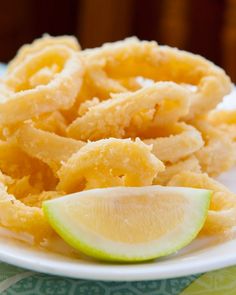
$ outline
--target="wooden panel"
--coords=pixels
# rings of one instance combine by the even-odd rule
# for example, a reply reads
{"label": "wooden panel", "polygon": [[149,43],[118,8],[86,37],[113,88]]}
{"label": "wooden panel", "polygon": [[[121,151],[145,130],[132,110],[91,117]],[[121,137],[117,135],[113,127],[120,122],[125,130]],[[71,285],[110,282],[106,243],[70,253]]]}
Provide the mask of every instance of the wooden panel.
{"label": "wooden panel", "polygon": [[223,42],[223,65],[227,72],[231,77],[236,84],[236,0],[228,0],[227,3],[225,14],[222,38]]}
{"label": "wooden panel", "polygon": [[52,0],[48,1],[44,0],[31,1],[31,8],[33,19],[33,25],[32,30],[34,36],[39,36],[46,32],[47,32],[53,35],[75,34],[75,27],[77,15],[77,5],[79,2],[75,0],[64,0],[60,1],[56,0]]}
{"label": "wooden panel", "polygon": [[22,44],[27,43],[47,32],[53,35],[68,34],[74,34],[75,32],[76,15],[77,11],[76,7],[78,1],[74,0],[66,1],[59,1],[53,0],[49,1],[45,0],[38,1],[38,0],[13,0],[9,1],[0,1],[0,61],[7,61],[14,56],[16,51]]}
{"label": "wooden panel", "polygon": [[163,3],[162,11],[159,22],[160,32],[160,41],[162,44],[166,44],[180,48],[185,48],[187,43],[189,31],[189,19],[188,19],[191,1],[187,0],[165,0]]}
{"label": "wooden panel", "polygon": [[160,41],[160,33],[159,20],[161,16],[162,12],[162,8],[163,0],[161,1],[145,1],[145,5],[143,0],[138,0],[135,2],[135,6],[134,8],[135,12],[134,25],[134,34],[138,36],[140,39],[151,40],[155,40]]}
{"label": "wooden panel", "polygon": [[119,1],[109,0],[82,0],[80,5],[78,9],[78,14],[77,35],[81,43],[84,48],[98,46],[105,42],[114,41],[122,39],[132,34],[133,8],[135,0],[123,0]]}
{"label": "wooden panel", "polygon": [[162,44],[166,44],[188,50],[202,55],[225,68],[236,82],[236,0],[137,0],[49,0],[9,0],[0,2],[0,61],[7,61],[12,58],[21,44],[29,42],[47,32],[53,35],[68,34],[76,34],[84,47],[91,47],[98,46],[105,42],[118,40],[136,34],[140,39],[155,40]]}
{"label": "wooden panel", "polygon": [[9,60],[13,55],[14,57],[15,52],[20,45],[28,40],[29,34],[31,29],[29,25],[29,21],[31,12],[30,5],[30,0],[26,0],[20,1],[15,0],[10,2],[8,1],[1,1],[0,8],[0,57],[1,61],[5,61]]}
{"label": "wooden panel", "polygon": [[189,23],[190,27],[189,40],[187,45],[187,49],[191,51],[202,55],[218,64],[221,64],[221,37],[220,32],[222,27],[223,21],[224,1],[218,0],[202,0],[194,1],[192,0],[191,3],[189,17]]}

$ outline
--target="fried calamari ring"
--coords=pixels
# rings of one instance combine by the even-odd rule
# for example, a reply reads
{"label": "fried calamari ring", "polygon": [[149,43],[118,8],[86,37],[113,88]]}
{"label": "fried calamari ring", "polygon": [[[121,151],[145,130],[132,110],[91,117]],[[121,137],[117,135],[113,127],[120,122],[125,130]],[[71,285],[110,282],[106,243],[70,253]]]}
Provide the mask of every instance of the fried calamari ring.
{"label": "fried calamari ring", "polygon": [[159,171],[164,171],[164,166],[161,161],[156,158],[151,152],[151,148],[139,140],[133,141],[129,139],[119,139],[111,138],[95,142],[91,142],[87,144],[74,154],[69,159],[61,168],[58,172],[59,179],[58,190],[68,193],[75,192],[85,188],[86,189],[117,186],[143,186],[152,184],[153,179]]}
{"label": "fried calamari ring", "polygon": [[28,81],[29,86],[27,87],[31,88],[34,88],[41,85],[47,85],[55,76],[61,69],[57,65],[53,65],[49,67],[45,67],[41,69],[31,76]]}
{"label": "fried calamari ring", "polygon": [[15,199],[13,195],[8,194],[5,186],[1,182],[0,187],[0,212],[1,210],[0,219],[0,224],[5,227],[16,232],[21,233],[29,236],[29,240],[33,243],[44,243],[46,239],[51,237],[54,234],[52,229],[44,217],[42,210],[39,208],[27,206],[20,201]]}
{"label": "fried calamari ring", "polygon": [[56,177],[48,166],[39,160],[35,158],[33,158],[26,154],[23,150],[19,148],[15,142],[11,141],[5,142],[7,141],[0,141],[0,168],[3,173],[15,179],[19,179],[25,176],[30,176],[31,184],[41,190],[50,190],[55,188],[57,181]]}
{"label": "fried calamari ring", "polygon": [[7,192],[12,195],[14,195],[16,199],[20,199],[24,198],[30,194],[40,194],[41,190],[37,187],[32,185],[30,182],[30,177],[28,176],[23,176],[22,178],[16,179],[4,174],[0,171],[0,183],[4,184],[7,188]]}
{"label": "fried calamari ring", "polygon": [[140,83],[138,78],[136,77],[124,77],[126,78],[121,78],[118,80],[120,84],[124,87],[129,91],[136,91],[144,86]]}
{"label": "fried calamari ring", "polygon": [[165,166],[165,170],[159,173],[158,174],[155,178],[154,180],[154,184],[162,185],[166,185],[171,179],[173,177],[176,175],[177,175],[184,171],[187,171],[199,173],[201,172],[201,168],[197,159],[193,154],[185,159],[176,163],[167,165]]}
{"label": "fried calamari ring", "polygon": [[30,183],[30,176],[23,176],[23,177],[19,179],[15,179],[11,178],[11,183],[10,181],[7,183],[4,182],[4,183],[7,187],[7,192],[12,195],[14,195],[16,199],[21,199],[29,195],[30,194],[38,194],[42,191],[41,190],[39,187],[35,186]]}
{"label": "fried calamari ring", "polygon": [[218,234],[224,232],[229,233],[234,230],[234,228],[236,225],[236,195],[228,190],[226,187],[215,180],[210,178],[207,174],[203,174],[187,172],[182,172],[171,179],[168,185],[173,186],[179,186],[208,189],[213,191],[212,200],[211,198],[210,208],[206,222],[203,228],[202,233],[208,235],[214,234]]}
{"label": "fried calamari ring", "polygon": [[80,104],[78,111],[79,116],[82,116],[89,111],[90,108],[95,106],[98,105],[100,101],[99,100],[97,97],[94,97],[94,98],[90,100],[86,100],[86,101]]}
{"label": "fried calamari ring", "polygon": [[[188,171],[179,171],[181,172],[176,175],[174,175],[172,179],[168,182],[168,186],[179,186],[197,188],[202,188],[212,190],[215,192],[215,194],[212,196],[210,206],[210,210],[219,210],[223,209],[225,199],[221,194],[216,193],[218,191],[224,191],[223,186],[223,185],[219,183],[215,180],[211,178],[205,173],[196,173]],[[229,191],[225,187],[225,190]]]}
{"label": "fried calamari ring", "polygon": [[63,195],[63,194],[56,191],[44,191],[42,192],[37,194],[33,194],[33,192],[20,200],[26,205],[32,207],[36,207],[41,208],[44,201],[54,199],[59,197]]}
{"label": "fried calamari ring", "polygon": [[76,38],[72,36],[63,36],[53,37],[49,35],[45,34],[44,34],[42,38],[36,39],[33,43],[24,45],[21,47],[17,53],[16,57],[8,64],[8,68],[7,69],[8,73],[12,72],[18,66],[25,61],[25,60],[28,56],[28,55],[36,53],[47,47],[49,47],[55,45],[62,45],[67,47],[73,50],[78,51],[80,50],[80,46]]}
{"label": "fried calamari ring", "polygon": [[229,110],[223,109],[225,110],[218,110],[211,111],[208,117],[208,119],[212,124],[217,125],[227,124],[230,125],[236,125],[236,111],[235,109]]}
{"label": "fried calamari ring", "polygon": [[143,143],[149,144],[153,146],[152,153],[159,159],[164,162],[174,163],[192,154],[200,149],[204,144],[202,139],[201,134],[197,129],[190,125],[188,125],[182,122],[183,123],[176,123],[175,125],[169,126],[167,133],[170,134],[169,136],[152,139],[145,139]]}
{"label": "fried calamari ring", "polygon": [[0,183],[1,183],[6,186],[7,186],[11,185],[14,181],[15,180],[11,177],[5,174],[0,170]]}
{"label": "fried calamari ring", "polygon": [[197,91],[189,91],[189,95],[191,99],[191,105],[189,113],[186,118],[191,118],[198,114],[202,114],[214,108],[231,89],[231,83],[229,78],[223,70],[201,56],[166,46],[160,46],[155,42],[140,41],[135,38],[130,38],[123,41],[105,44],[101,48],[89,49],[82,52],[88,63],[95,64],[105,70],[108,76],[114,79],[118,79],[126,77],[133,77],[140,76],[151,79],[155,81],[173,81],[177,83],[183,83],[197,86]]}
{"label": "fried calamari ring", "polygon": [[56,135],[56,134],[38,129],[34,127],[31,123],[25,123],[19,128],[15,134],[16,141],[19,147],[26,153],[31,157],[36,158],[49,165],[55,173],[59,169],[63,162],[67,161],[70,156],[74,153],[78,151],[81,147],[85,145],[85,142],[80,141]]}
{"label": "fried calamari ring", "polygon": [[9,99],[9,98],[13,93],[13,91],[8,87],[7,86],[3,80],[1,78],[0,81],[0,103],[3,103]]}
{"label": "fried calamari ring", "polygon": [[110,78],[109,78],[105,71],[104,71],[100,68],[88,64],[87,66],[86,64],[85,75],[85,79],[87,79],[87,82],[91,90],[91,87],[95,89],[93,90],[94,96],[98,96],[101,99],[105,99],[110,97],[111,93],[118,93],[127,92],[127,90],[120,82],[114,79]]}
{"label": "fried calamari ring", "polygon": [[226,134],[227,134],[229,138],[231,138],[235,143],[236,139],[236,110],[234,109],[229,109],[231,110],[225,109],[217,109],[212,111],[208,114],[207,119],[208,121],[219,130],[221,130]]}
{"label": "fried calamari ring", "polygon": [[68,135],[73,138],[84,140],[95,140],[110,137],[115,137],[120,138],[130,136],[131,134],[135,137],[134,133],[143,128],[143,125],[155,122],[155,126],[161,125],[168,119],[169,124],[174,123],[188,112],[189,105],[188,92],[182,87],[170,82],[160,82],[148,87],[144,88],[132,93],[121,94],[121,96],[102,102],[89,109],[87,113],[81,117],[78,117],[68,128]]}
{"label": "fried calamari ring", "polygon": [[215,127],[208,122],[204,119],[195,120],[193,123],[196,128],[201,132],[204,142],[205,140],[205,145],[199,150],[195,154],[198,159],[203,171],[208,173],[211,176],[216,176],[228,170],[233,167],[236,161],[236,145],[232,139],[229,135],[219,128]]}
{"label": "fried calamari ring", "polygon": [[86,102],[95,98],[100,100],[104,100],[110,98],[112,93],[121,93],[129,91],[120,83],[117,80],[109,78],[104,71],[95,67],[88,65],[85,66],[85,71],[81,88],[77,96],[76,101],[72,107],[68,110],[63,112],[64,115],[70,123],[78,117],[81,104]]}
{"label": "fried calamari ring", "polygon": [[32,119],[33,122],[35,127],[49,132],[54,133],[58,135],[65,136],[66,134],[67,123],[65,119],[62,114],[58,111],[53,111],[55,112],[47,113],[43,114]]}
{"label": "fried calamari ring", "polygon": [[[5,82],[8,87],[12,89],[15,93],[11,95],[10,99],[0,105],[0,124],[4,125],[17,123],[36,116],[45,113],[61,109],[67,109],[74,103],[75,99],[81,85],[83,70],[82,60],[79,54],[72,50],[64,46],[55,46],[47,47],[36,54],[29,55],[24,62],[17,67],[9,74],[5,76]],[[31,77],[44,67],[51,66],[56,63],[60,67],[60,72],[46,85],[40,85],[32,89],[29,83]]]}

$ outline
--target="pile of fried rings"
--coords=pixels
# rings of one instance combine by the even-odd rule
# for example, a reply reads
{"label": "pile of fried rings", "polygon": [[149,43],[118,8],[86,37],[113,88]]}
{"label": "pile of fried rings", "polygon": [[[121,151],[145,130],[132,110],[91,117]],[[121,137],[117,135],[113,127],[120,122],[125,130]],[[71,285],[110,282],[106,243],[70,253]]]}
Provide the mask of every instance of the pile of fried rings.
{"label": "pile of fried rings", "polygon": [[211,177],[217,176],[233,167],[236,162],[236,110],[221,110],[216,108],[226,94],[232,92],[232,85],[230,79],[222,69],[200,56],[166,46],[161,46],[154,42],[141,41],[136,38],[131,38],[118,42],[105,44],[101,47],[82,51],[76,39],[70,36],[52,37],[46,35],[30,44],[23,46],[8,66],[5,74],[0,81],[0,225],[16,233],[18,238],[42,245],[55,234],[44,217],[41,207],[43,201],[88,189],[118,186],[145,186],[155,184],[169,186],[181,186],[211,189],[213,193],[207,220],[200,235],[232,235],[236,224],[236,195]]}

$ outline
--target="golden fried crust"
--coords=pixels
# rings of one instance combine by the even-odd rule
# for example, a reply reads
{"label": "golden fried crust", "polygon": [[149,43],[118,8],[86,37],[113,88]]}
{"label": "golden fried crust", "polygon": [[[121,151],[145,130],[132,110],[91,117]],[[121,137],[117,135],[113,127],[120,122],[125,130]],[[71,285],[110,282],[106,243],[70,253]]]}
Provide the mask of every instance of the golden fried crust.
{"label": "golden fried crust", "polygon": [[[98,104],[88,110],[82,117],[78,117],[68,128],[68,136],[78,139],[85,140],[96,140],[104,138],[113,137],[121,138],[130,136],[130,135],[134,129],[137,133],[146,124],[151,124],[155,121],[155,125],[162,125],[167,120],[170,124],[175,122],[188,112],[189,106],[188,92],[182,87],[170,82],[160,82],[148,87],[144,88],[132,93],[123,94],[119,97],[113,98]],[[131,135],[135,138],[135,133]]]}
{"label": "golden fried crust", "polygon": [[23,46],[9,65],[6,73],[0,82],[0,225],[14,232],[18,238],[42,245],[54,244],[55,234],[44,217],[41,207],[43,201],[61,197],[63,195],[88,189],[118,186],[145,186],[154,184],[191,187],[209,189],[213,191],[208,217],[201,234],[212,235],[232,232],[236,225],[236,195],[207,175],[215,176],[231,168],[236,163],[236,111],[213,109],[231,89],[231,81],[222,69],[200,56],[166,46],[160,46],[155,42],[140,41],[134,37],[97,48],[81,51],[76,39],[68,36],[52,37],[47,35],[29,45]]}
{"label": "golden fried crust", "polygon": [[42,38],[36,39],[33,43],[24,45],[21,47],[17,53],[16,57],[8,64],[7,71],[9,73],[11,72],[22,63],[23,63],[28,56],[28,55],[37,53],[38,52],[47,47],[50,47],[54,45],[62,45],[67,47],[73,50],[78,51],[80,50],[80,46],[76,38],[72,36],[63,36],[53,37],[47,34],[44,34]]}
{"label": "golden fried crust", "polygon": [[210,122],[214,125],[219,125],[223,124],[234,125],[236,124],[236,111],[235,109],[231,110],[222,110],[218,109],[209,113],[208,118],[209,122]]}
{"label": "golden fried crust", "polygon": [[200,131],[205,142],[204,146],[195,153],[195,154],[198,159],[203,171],[207,172],[211,176],[216,176],[228,170],[234,166],[236,162],[236,145],[230,135],[219,128],[212,125],[204,118],[202,118],[192,122],[195,127]]}
{"label": "golden fried crust", "polygon": [[183,123],[176,123],[175,125],[171,125],[169,132],[170,132],[170,135],[166,137],[161,137],[154,139],[144,139],[144,143],[153,145],[152,151],[155,156],[164,162],[174,163],[192,154],[200,149],[204,144],[201,134],[197,129],[190,125],[188,125],[182,122]]}
{"label": "golden fried crust", "polygon": [[62,114],[58,111],[53,111],[55,112],[46,113],[41,115],[34,118],[33,117],[34,126],[37,128],[54,133],[61,136],[65,136],[66,134],[67,123],[65,119]]}
{"label": "golden fried crust", "polygon": [[232,88],[230,79],[223,70],[201,56],[166,46],[159,46],[156,42],[140,41],[136,38],[130,38],[118,42],[105,44],[100,48],[86,50],[82,52],[88,62],[98,65],[106,71],[109,76],[113,78],[134,77],[140,76],[158,81],[173,81],[173,82],[192,85],[197,87],[196,91],[188,91],[191,98],[191,105],[190,110],[186,118],[191,119],[197,115],[205,113],[212,109],[222,100],[223,96],[230,92]]}
{"label": "golden fried crust", "polygon": [[7,141],[0,141],[0,170],[5,174],[15,179],[20,179],[29,175],[31,184],[41,190],[50,190],[54,188],[57,182],[55,176],[49,167],[45,164],[39,160],[30,156],[23,151],[13,140]]}
{"label": "golden fried crust", "polygon": [[44,191],[37,194],[32,194],[34,193],[29,194],[20,200],[26,205],[32,207],[36,207],[41,208],[44,201],[54,199],[63,196],[63,194],[57,191]]}
{"label": "golden fried crust", "polygon": [[180,186],[198,188],[202,188],[212,190],[213,194],[211,199],[210,208],[207,219],[202,231],[202,234],[211,235],[230,232],[234,228],[236,224],[236,195],[228,190],[226,187],[215,180],[211,178],[206,174],[202,174],[190,172],[183,172],[178,174],[171,179],[168,184],[170,186]]}
{"label": "golden fried crust", "polygon": [[36,158],[42,161],[50,166],[55,172],[61,167],[62,163],[66,161],[70,158],[72,154],[78,151],[81,147],[85,145],[85,142],[64,137],[57,135],[54,133],[49,132],[35,128],[31,123],[26,123],[20,127],[15,134],[15,138],[18,146],[25,152],[32,157]]}
{"label": "golden fried crust", "polygon": [[42,210],[39,208],[34,207],[30,207],[24,204],[20,201],[16,200],[14,196],[10,195],[6,192],[6,188],[1,183],[0,188],[0,212],[1,210],[0,219],[0,224],[7,228],[23,234],[27,234],[33,239],[33,243],[43,243],[46,239],[51,237],[53,235],[53,231],[44,217]]}
{"label": "golden fried crust", "polygon": [[89,189],[102,187],[123,186],[137,186],[150,185],[158,172],[164,170],[164,166],[161,161],[156,158],[151,152],[151,148],[140,141],[141,140],[132,141],[128,139],[123,140],[119,139],[111,138],[89,143],[83,147],[68,160],[61,168],[58,172],[59,178],[60,180],[57,189],[69,193],[84,189]]}
{"label": "golden fried crust", "polygon": [[235,143],[236,141],[236,110],[234,109],[230,110],[226,109],[217,109],[212,111],[208,114],[207,119],[208,121],[219,130],[221,130],[231,138],[232,138]]}
{"label": "golden fried crust", "polygon": [[201,173],[201,167],[200,167],[198,159],[193,155],[192,155],[188,157],[187,158],[177,162],[177,163],[172,164],[168,164],[165,166],[165,170],[159,173],[158,174],[155,178],[153,183],[155,184],[162,185],[166,185],[174,176],[179,174],[183,172],[184,171],[188,171],[192,172]]}
{"label": "golden fried crust", "polygon": [[[72,106],[75,101],[76,96],[81,86],[82,80],[82,76],[84,71],[81,56],[76,52],[64,46],[54,45],[56,46],[46,47],[39,52],[28,56],[26,60],[4,77],[4,82],[13,92],[10,99],[0,105],[0,124],[4,125],[13,124],[32,118],[41,114],[62,109],[67,109]],[[46,83],[31,85],[31,79],[35,74],[43,68],[52,66],[56,64],[58,68],[58,73],[52,75],[53,79]]]}

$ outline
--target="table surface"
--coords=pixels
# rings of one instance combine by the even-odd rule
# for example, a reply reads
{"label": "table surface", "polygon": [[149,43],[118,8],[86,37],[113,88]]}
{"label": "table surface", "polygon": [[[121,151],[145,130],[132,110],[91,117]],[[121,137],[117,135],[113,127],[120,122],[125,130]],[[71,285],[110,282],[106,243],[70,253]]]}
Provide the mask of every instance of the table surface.
{"label": "table surface", "polygon": [[3,263],[0,263],[0,294],[5,295],[75,295],[79,294],[90,295],[133,295],[140,294],[147,295],[180,295],[222,295],[232,295],[236,293],[236,266],[215,271],[203,274],[189,276],[176,279],[161,280],[130,282],[112,282],[94,281],[74,279],[58,277],[29,271]]}

